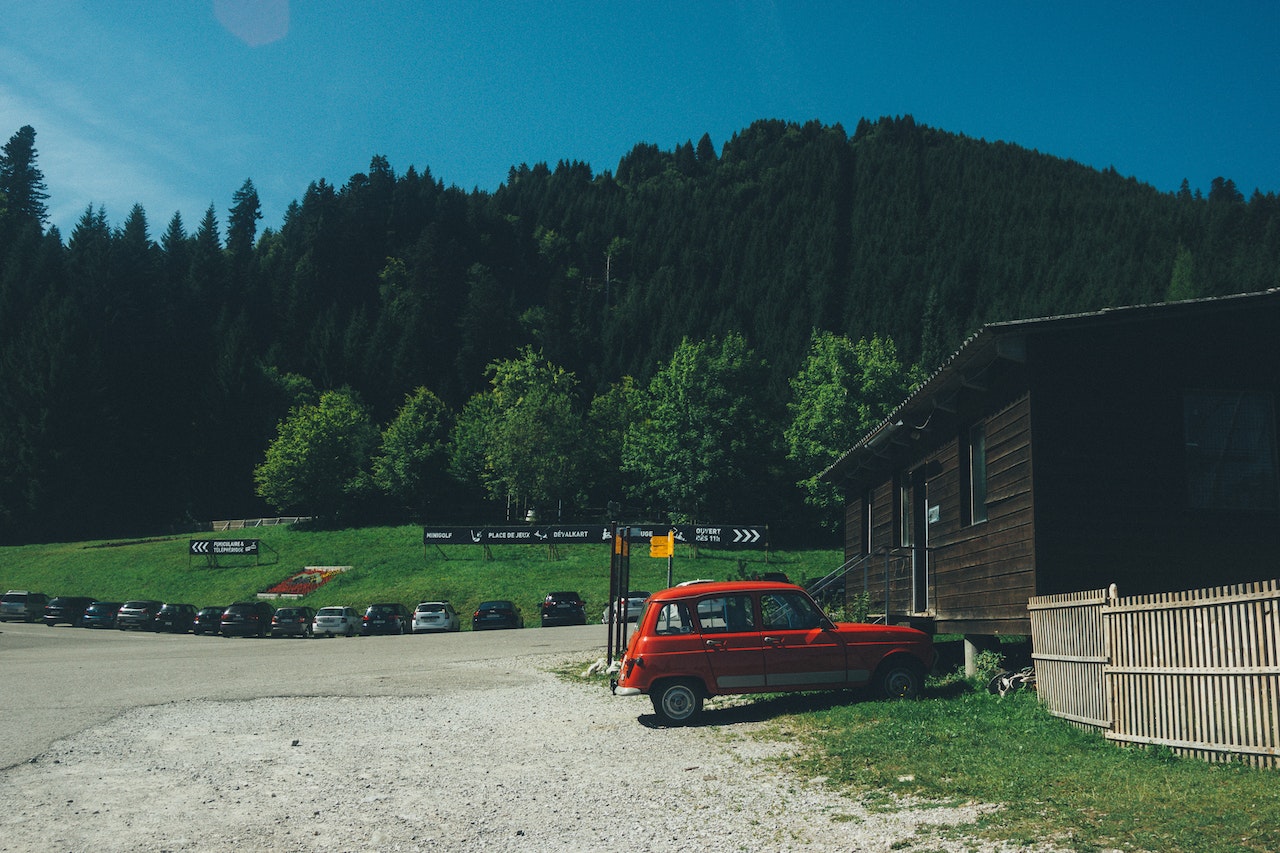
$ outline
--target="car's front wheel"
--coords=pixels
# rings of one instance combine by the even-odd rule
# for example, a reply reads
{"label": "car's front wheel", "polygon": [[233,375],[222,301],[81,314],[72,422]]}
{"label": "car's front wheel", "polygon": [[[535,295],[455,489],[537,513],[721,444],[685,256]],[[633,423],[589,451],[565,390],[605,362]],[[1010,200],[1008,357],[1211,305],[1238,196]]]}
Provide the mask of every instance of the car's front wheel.
{"label": "car's front wheel", "polygon": [[696,683],[690,680],[676,680],[665,682],[650,694],[656,715],[667,725],[686,725],[693,721],[701,712],[703,705],[703,695]]}
{"label": "car's front wheel", "polygon": [[881,698],[896,699],[918,699],[923,689],[924,673],[919,663],[908,659],[887,660],[876,672],[875,687]]}

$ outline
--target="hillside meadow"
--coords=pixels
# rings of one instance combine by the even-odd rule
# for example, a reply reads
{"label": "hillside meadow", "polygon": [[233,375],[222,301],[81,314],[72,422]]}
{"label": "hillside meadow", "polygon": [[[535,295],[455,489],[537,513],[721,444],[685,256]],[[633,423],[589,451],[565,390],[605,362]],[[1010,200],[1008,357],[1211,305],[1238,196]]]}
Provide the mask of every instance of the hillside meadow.
{"label": "hillside meadow", "polygon": [[[309,566],[344,566],[351,567],[299,602],[308,606],[345,605],[362,608],[373,602],[399,602],[411,607],[422,600],[449,599],[465,618],[482,599],[512,599],[523,609],[528,626],[538,625],[537,605],[550,590],[577,590],[587,601],[589,618],[597,618],[608,601],[610,557],[609,545],[505,546],[423,546],[421,526],[399,526],[333,530],[308,530],[296,527],[267,527],[215,534],[205,532],[161,537],[0,547],[0,589],[25,589],[54,595],[86,595],[108,600],[147,598],[207,606],[247,599]],[[717,551],[679,546],[671,565],[674,583],[695,578],[731,579],[766,571],[782,571],[795,581],[824,575],[842,562],[838,551]],[[666,587],[668,560],[649,558],[647,546],[632,545],[631,588],[653,590]],[[206,557],[189,555],[191,539],[260,539],[259,556],[218,556],[216,568]]]}

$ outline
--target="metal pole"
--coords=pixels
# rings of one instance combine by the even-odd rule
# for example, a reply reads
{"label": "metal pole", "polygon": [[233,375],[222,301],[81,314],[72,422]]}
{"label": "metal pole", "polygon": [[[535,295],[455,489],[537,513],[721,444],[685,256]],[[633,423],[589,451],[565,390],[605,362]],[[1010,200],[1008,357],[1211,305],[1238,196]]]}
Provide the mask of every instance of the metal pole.
{"label": "metal pole", "polygon": [[890,549],[886,548],[885,555],[884,590],[885,597],[884,622],[886,626],[890,624],[889,620],[890,604],[890,588],[889,584],[890,572],[889,566],[890,556]]}
{"label": "metal pole", "polygon": [[611,665],[614,660],[614,603],[617,598],[618,573],[619,569],[619,553],[618,526],[615,521],[611,526],[610,549],[610,567],[609,598],[606,610],[607,642],[607,663]]}

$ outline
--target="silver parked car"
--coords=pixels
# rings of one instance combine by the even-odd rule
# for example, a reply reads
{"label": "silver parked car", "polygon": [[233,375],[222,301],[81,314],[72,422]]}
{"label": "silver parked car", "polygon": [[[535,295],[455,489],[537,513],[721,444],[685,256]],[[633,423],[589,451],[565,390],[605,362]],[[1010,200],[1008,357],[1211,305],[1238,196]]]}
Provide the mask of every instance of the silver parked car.
{"label": "silver parked car", "polygon": [[[615,620],[619,619],[618,614],[625,613],[625,621],[630,622],[636,622],[648,599],[652,594],[647,591],[631,591],[624,597],[615,602],[614,608]],[[610,620],[610,608],[606,607],[602,614],[601,623],[607,624]]]}
{"label": "silver parked car", "polygon": [[318,637],[331,637],[337,635],[352,636],[359,632],[362,620],[360,615],[352,607],[338,606],[321,607],[316,613],[312,627],[312,635]]}
{"label": "silver parked car", "polygon": [[429,601],[418,604],[413,615],[412,624],[412,633],[445,632],[456,632],[460,630],[460,617],[449,601]]}

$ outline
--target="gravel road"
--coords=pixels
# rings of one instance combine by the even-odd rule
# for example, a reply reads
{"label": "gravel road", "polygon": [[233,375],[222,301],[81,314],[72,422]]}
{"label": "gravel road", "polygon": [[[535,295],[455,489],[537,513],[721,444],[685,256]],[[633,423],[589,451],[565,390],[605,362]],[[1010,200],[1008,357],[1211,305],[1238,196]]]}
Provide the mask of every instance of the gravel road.
{"label": "gravel road", "polygon": [[614,698],[597,683],[565,681],[549,671],[564,662],[585,663],[603,654],[601,626],[438,636],[310,640],[250,640],[144,635],[8,624],[0,627],[0,712],[5,734],[0,769],[0,851],[283,851],[580,850],[887,851],[893,849],[995,851],[1015,848],[938,839],[934,827],[971,822],[986,806],[906,808],[890,814],[870,812],[855,800],[786,774],[773,760],[794,746],[753,736],[761,724],[710,704],[706,726],[657,728],[647,699]]}

